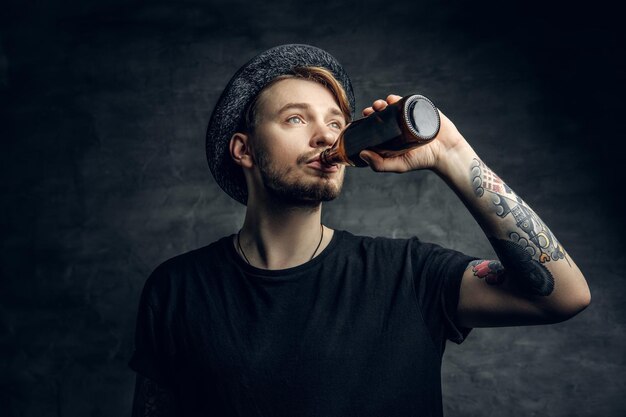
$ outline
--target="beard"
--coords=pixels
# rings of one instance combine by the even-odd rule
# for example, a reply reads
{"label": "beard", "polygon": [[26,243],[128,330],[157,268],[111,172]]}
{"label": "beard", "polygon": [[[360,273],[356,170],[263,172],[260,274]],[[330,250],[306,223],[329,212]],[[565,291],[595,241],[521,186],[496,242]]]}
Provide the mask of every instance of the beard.
{"label": "beard", "polygon": [[[316,180],[307,181],[306,177],[291,174],[298,171],[299,166],[304,164],[317,153],[300,156],[297,161],[297,167],[287,167],[281,168],[273,166],[265,148],[257,149],[256,158],[262,180],[269,196],[274,200],[285,205],[316,208],[321,202],[333,200],[339,196],[342,188],[345,170],[341,169],[336,173],[328,173],[320,172]],[[337,176],[337,181],[331,181],[332,176]]]}

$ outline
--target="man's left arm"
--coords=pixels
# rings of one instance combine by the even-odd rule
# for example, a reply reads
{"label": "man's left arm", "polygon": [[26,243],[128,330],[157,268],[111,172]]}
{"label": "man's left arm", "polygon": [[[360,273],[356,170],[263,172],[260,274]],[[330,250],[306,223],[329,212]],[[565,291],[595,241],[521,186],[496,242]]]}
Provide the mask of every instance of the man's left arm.
{"label": "man's left arm", "polygon": [[[430,169],[437,173],[458,195],[484,231],[499,259],[474,261],[469,264],[462,278],[457,315],[458,324],[465,327],[486,327],[543,324],[559,322],[570,318],[588,306],[591,298],[588,286],[580,270],[539,216],[482,161],[448,118],[441,113],[441,129],[435,140],[404,155],[393,158],[384,158],[370,152],[364,152],[362,156],[375,171],[401,172],[419,169]],[[386,102],[379,100],[371,107],[362,112],[366,116],[400,99],[399,96],[389,96]]]}

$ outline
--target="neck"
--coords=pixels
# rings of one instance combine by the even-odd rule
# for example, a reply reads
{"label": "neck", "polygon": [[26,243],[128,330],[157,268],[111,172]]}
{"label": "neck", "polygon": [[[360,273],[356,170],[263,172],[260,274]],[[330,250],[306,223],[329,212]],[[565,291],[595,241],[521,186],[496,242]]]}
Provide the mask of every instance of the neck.
{"label": "neck", "polygon": [[246,258],[254,266],[265,269],[284,269],[300,265],[310,260],[313,254],[319,254],[331,239],[333,233],[331,229],[325,228],[323,238],[320,244],[321,230],[321,205],[304,207],[282,206],[275,204],[262,204],[249,199],[244,224],[240,232],[240,243]]}

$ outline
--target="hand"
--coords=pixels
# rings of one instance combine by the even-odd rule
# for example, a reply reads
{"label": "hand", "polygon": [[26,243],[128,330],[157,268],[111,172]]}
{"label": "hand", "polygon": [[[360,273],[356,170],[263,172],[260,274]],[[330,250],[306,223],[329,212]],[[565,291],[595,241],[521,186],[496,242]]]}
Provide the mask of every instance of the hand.
{"label": "hand", "polygon": [[[465,140],[450,120],[439,110],[441,128],[435,139],[424,145],[421,145],[401,155],[395,157],[385,158],[372,151],[362,151],[360,154],[361,158],[368,163],[373,170],[379,172],[396,172],[398,173],[422,169],[432,169],[436,170],[449,151],[462,144],[466,144]],[[365,108],[362,112],[363,116],[368,116],[377,111],[381,111],[389,105],[398,101],[403,97],[391,94],[387,97],[386,101],[381,99],[375,100],[372,106]]]}

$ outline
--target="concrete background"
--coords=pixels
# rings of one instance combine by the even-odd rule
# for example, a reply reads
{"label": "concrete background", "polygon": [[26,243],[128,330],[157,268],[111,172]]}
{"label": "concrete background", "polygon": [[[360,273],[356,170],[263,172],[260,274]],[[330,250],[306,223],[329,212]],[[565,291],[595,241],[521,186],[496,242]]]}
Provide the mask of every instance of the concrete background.
{"label": "concrete background", "polygon": [[[359,110],[387,94],[425,93],[449,116],[487,164],[537,211],[585,273],[593,294],[592,306],[574,319],[557,325],[475,330],[463,345],[448,344],[442,371],[446,416],[626,416],[626,331],[624,234],[622,172],[624,43],[617,12],[597,1],[576,9],[490,1],[479,5],[458,1],[251,3],[236,1],[10,1],[0,8],[0,167],[2,248],[0,263],[0,414],[8,416],[117,416],[130,414],[134,374],[125,366],[132,351],[136,308],[143,281],[159,262],[239,230],[245,210],[220,190],[207,170],[203,137],[212,108],[228,79],[244,62],[263,50],[281,43],[309,43],[328,50],[342,62],[353,79]],[[351,169],[341,197],[323,208],[326,225],[362,234],[402,237],[413,235],[478,256],[494,256],[485,237],[453,192],[433,173],[378,174],[365,169]]]}

